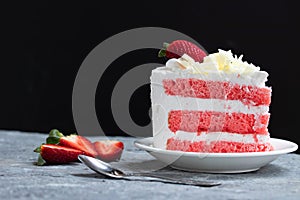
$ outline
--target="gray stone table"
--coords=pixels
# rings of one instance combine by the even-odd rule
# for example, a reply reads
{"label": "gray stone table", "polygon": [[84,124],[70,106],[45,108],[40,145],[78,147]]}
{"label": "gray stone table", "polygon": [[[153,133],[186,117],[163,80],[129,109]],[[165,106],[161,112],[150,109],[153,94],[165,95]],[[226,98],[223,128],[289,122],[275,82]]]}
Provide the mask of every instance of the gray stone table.
{"label": "gray stone table", "polygon": [[[0,131],[0,200],[15,199],[26,199],[30,200],[39,199],[47,199],[51,200],[66,199],[74,200],[79,199],[152,199],[158,200],[161,199],[207,199],[292,199],[300,199],[300,155],[292,154],[283,155],[268,165],[255,172],[238,174],[214,174],[183,172],[166,167],[157,171],[150,172],[167,176],[175,176],[187,179],[206,180],[216,180],[222,182],[222,185],[210,188],[152,182],[131,181],[108,179],[95,173],[80,163],[75,163],[66,165],[44,166],[39,166],[33,165],[37,158],[37,154],[33,152],[33,149],[44,141],[47,136],[46,134],[18,132],[16,131]],[[133,142],[135,138],[117,137],[115,139],[123,141],[126,147],[121,160],[113,164],[128,171],[135,169],[135,170],[146,171],[154,168],[156,160],[145,152],[134,147]],[[103,139],[100,137],[88,137],[93,141]]]}

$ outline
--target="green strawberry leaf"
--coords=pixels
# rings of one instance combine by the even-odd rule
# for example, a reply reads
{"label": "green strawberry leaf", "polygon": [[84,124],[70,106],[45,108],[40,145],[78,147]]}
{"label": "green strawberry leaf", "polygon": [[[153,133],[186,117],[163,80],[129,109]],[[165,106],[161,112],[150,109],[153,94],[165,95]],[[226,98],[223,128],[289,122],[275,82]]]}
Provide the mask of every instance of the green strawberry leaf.
{"label": "green strawberry leaf", "polygon": [[39,153],[41,152],[41,146],[37,147],[35,150],[34,148],[34,152]]}
{"label": "green strawberry leaf", "polygon": [[49,137],[58,137],[59,138],[64,136],[61,132],[56,129],[52,129],[49,134]]}
{"label": "green strawberry leaf", "polygon": [[158,56],[159,57],[165,57],[166,56],[166,52],[167,48],[169,45],[170,44],[165,42],[163,44],[163,48],[159,51]]}
{"label": "green strawberry leaf", "polygon": [[58,144],[61,137],[64,137],[64,135],[56,129],[54,129],[50,131],[49,135],[46,140],[46,144]]}
{"label": "green strawberry leaf", "polygon": [[39,153],[39,155],[38,160],[36,164],[39,166],[42,166],[46,164],[46,162],[42,157]]}
{"label": "green strawberry leaf", "polygon": [[60,140],[60,138],[56,137],[48,137],[46,140],[46,144],[58,144]]}
{"label": "green strawberry leaf", "polygon": [[167,48],[169,45],[169,43],[164,42],[163,45],[163,49],[167,49]]}
{"label": "green strawberry leaf", "polygon": [[166,55],[166,50],[165,49],[161,49],[158,54],[158,57],[165,57]]}

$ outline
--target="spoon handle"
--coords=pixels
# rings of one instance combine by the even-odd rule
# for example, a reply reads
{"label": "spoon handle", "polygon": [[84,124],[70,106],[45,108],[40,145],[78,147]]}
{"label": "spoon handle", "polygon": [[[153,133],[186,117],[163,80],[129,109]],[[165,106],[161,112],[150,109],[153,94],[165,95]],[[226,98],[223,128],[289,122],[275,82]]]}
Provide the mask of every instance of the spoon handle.
{"label": "spoon handle", "polygon": [[123,178],[127,180],[134,181],[147,181],[160,182],[172,184],[190,185],[194,186],[205,187],[211,187],[220,185],[222,184],[218,182],[204,181],[186,180],[180,180],[171,178],[163,177],[155,175],[147,176],[139,176],[131,175],[129,176],[124,176]]}
{"label": "spoon handle", "polygon": [[216,182],[205,181],[183,180],[165,177],[152,174],[127,174],[113,167],[107,163],[91,157],[83,155],[79,155],[78,158],[81,162],[94,171],[107,177],[120,179],[124,179],[134,181],[153,181],[166,183],[177,184],[189,185],[206,187],[210,187],[220,185],[220,183]]}

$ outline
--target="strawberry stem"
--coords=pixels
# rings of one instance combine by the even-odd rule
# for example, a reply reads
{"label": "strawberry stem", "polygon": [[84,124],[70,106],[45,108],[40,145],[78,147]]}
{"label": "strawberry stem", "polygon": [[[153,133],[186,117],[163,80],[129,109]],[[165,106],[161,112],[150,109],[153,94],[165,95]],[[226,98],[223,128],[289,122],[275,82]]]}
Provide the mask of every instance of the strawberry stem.
{"label": "strawberry stem", "polygon": [[166,50],[165,49],[161,49],[158,54],[158,57],[165,57],[166,55]]}
{"label": "strawberry stem", "polygon": [[64,136],[63,134],[56,129],[54,129],[50,131],[49,135],[46,140],[46,144],[58,144],[60,140],[60,138]]}
{"label": "strawberry stem", "polygon": [[169,45],[169,43],[164,42],[163,44],[163,48],[159,51],[158,56],[159,57],[165,57],[166,55],[167,48]]}

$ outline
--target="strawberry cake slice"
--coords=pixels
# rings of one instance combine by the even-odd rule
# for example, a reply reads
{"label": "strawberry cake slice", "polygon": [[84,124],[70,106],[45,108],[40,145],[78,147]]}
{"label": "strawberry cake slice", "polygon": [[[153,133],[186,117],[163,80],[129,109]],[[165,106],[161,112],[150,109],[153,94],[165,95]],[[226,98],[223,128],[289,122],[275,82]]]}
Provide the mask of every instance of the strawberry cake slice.
{"label": "strawberry cake slice", "polygon": [[270,116],[269,107],[271,100],[271,88],[264,85],[267,80],[268,73],[260,70],[260,68],[246,62],[242,61],[242,56],[238,57],[233,55],[230,51],[219,50],[216,54],[203,55],[203,62],[197,62],[193,58],[188,49],[186,54],[168,60],[165,67],[160,67],[153,70],[151,77],[151,91],[152,113],[154,146],[163,149],[191,152],[229,153],[240,152],[252,152],[271,151],[272,147],[269,142],[270,136],[268,130],[268,125]]}

